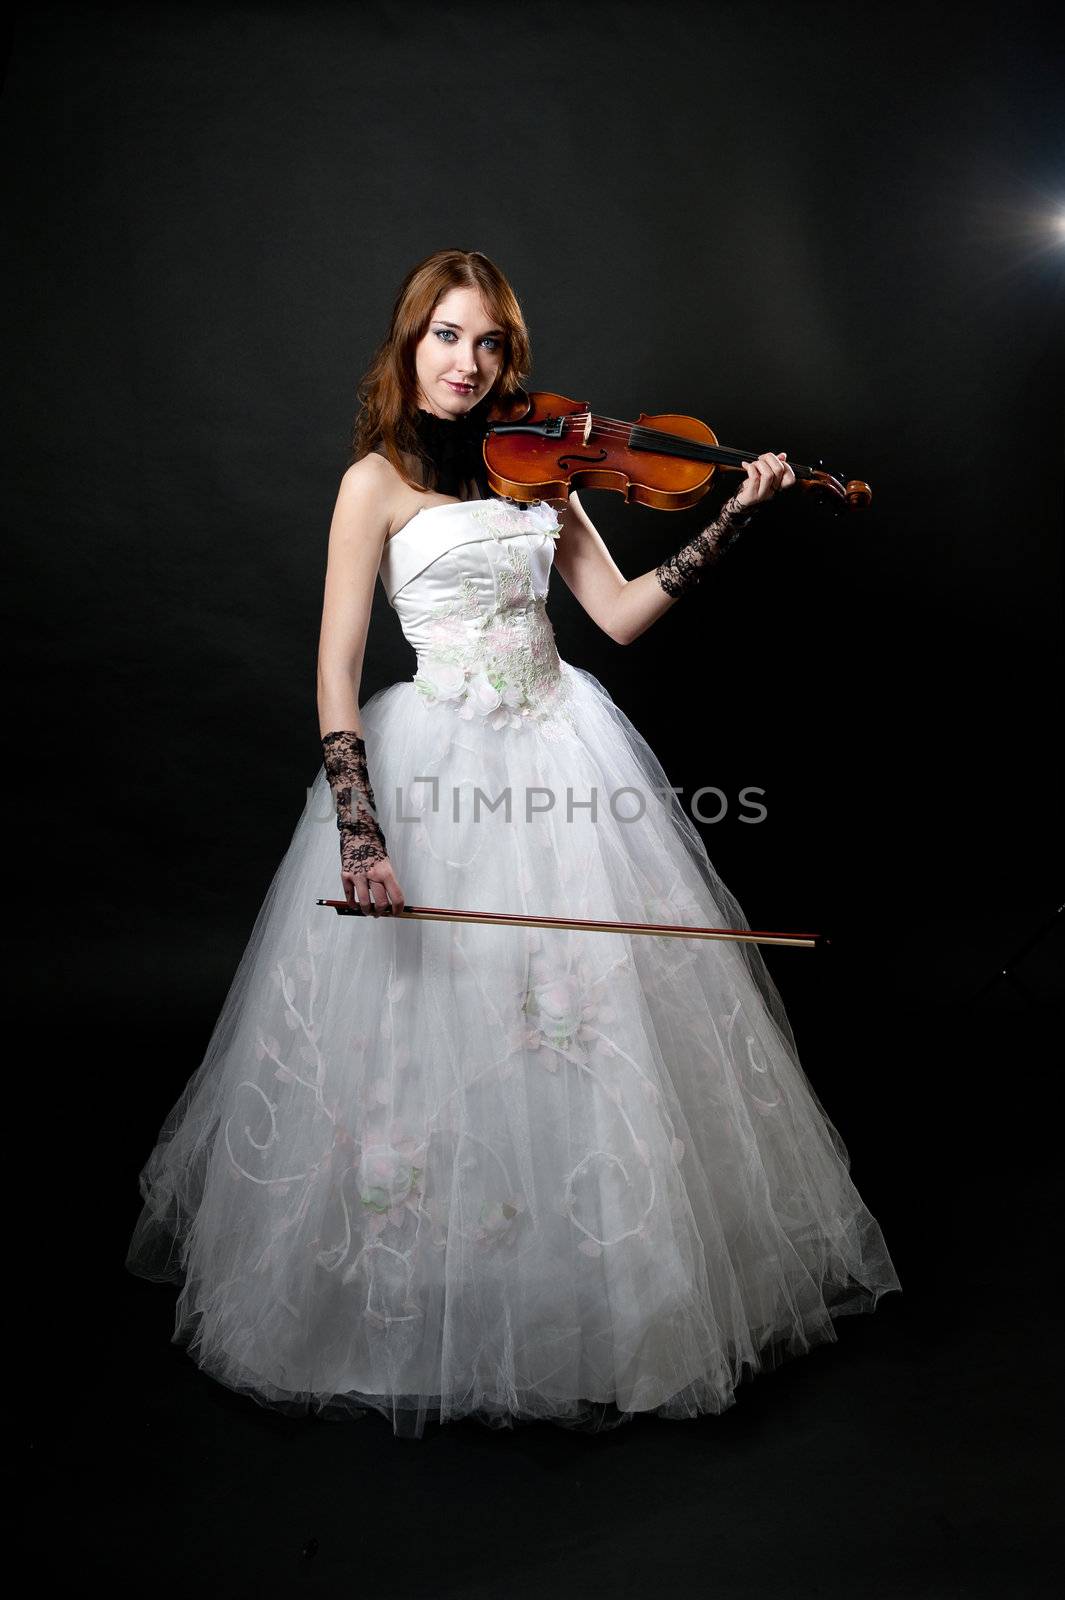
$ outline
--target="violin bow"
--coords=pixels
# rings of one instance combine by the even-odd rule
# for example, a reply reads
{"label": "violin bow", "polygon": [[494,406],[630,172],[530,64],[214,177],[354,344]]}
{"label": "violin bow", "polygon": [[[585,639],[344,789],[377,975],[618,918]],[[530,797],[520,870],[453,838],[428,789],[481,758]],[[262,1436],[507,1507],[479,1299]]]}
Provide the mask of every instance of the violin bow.
{"label": "violin bow", "polygon": [[[609,932],[675,938],[713,939],[749,943],[816,948],[827,946],[830,942],[826,936],[814,933],[771,932],[746,929],[731,929],[692,925],[570,918],[406,905],[398,915],[402,919],[434,921],[451,921],[471,924],[558,928],[582,931]],[[340,915],[394,918],[397,914],[389,910],[379,913],[364,912],[358,902],[321,898],[315,901],[318,906],[331,907]]]}

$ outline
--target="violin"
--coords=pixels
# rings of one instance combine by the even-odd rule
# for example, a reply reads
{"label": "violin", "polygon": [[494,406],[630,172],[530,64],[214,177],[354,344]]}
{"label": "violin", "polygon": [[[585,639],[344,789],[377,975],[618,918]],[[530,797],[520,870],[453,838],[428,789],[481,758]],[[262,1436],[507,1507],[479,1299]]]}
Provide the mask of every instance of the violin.
{"label": "violin", "polygon": [[[496,411],[488,424],[482,449],[491,491],[519,502],[566,499],[573,488],[587,487],[618,491],[629,501],[664,510],[681,510],[696,504],[709,490],[717,469],[740,471],[761,453],[722,446],[707,423],[682,414],[642,414],[634,423],[595,415],[586,404],[553,393],[521,391],[503,412]],[[869,484],[859,480],[842,481],[821,466],[790,465],[801,486],[827,494],[833,502],[853,508],[868,506],[872,498]]]}

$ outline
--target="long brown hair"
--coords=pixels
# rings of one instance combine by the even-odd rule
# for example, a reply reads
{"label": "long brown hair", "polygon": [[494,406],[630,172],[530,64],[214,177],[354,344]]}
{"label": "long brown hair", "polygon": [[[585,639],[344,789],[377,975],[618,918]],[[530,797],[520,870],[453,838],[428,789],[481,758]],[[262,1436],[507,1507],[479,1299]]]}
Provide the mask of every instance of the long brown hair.
{"label": "long brown hair", "polygon": [[426,481],[412,482],[410,458],[423,463],[427,481],[433,468],[421,445],[413,419],[418,407],[414,348],[424,336],[437,303],[454,287],[478,288],[489,311],[504,334],[503,361],[496,381],[486,401],[493,408],[519,394],[530,367],[530,340],[517,297],[501,270],[482,252],[444,249],[432,253],[410,270],[397,293],[387,336],[376,352],[357,389],[358,406],[353,427],[349,466],[375,448],[385,455],[411,488],[424,489]]}

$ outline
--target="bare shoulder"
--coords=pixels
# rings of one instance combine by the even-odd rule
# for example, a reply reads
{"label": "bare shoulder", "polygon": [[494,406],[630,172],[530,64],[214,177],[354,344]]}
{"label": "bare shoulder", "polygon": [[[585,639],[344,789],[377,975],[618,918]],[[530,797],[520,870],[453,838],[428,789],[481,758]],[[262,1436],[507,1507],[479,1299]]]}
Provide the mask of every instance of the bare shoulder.
{"label": "bare shoulder", "polygon": [[334,516],[334,527],[341,527],[345,533],[358,534],[381,546],[390,534],[405,486],[389,460],[372,450],[346,469],[341,479]]}
{"label": "bare shoulder", "polygon": [[371,451],[346,469],[341,480],[341,493],[351,499],[357,499],[364,502],[392,500],[403,486],[401,478],[387,458],[375,451]]}

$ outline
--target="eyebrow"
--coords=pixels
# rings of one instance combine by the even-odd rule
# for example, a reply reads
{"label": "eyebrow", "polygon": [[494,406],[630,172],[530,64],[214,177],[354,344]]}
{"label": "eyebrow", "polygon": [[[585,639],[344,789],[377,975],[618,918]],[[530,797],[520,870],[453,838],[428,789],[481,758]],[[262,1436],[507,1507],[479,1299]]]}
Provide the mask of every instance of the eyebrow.
{"label": "eyebrow", "polygon": [[[434,318],[433,322],[457,331],[463,331],[462,326],[445,320],[445,319]],[[482,337],[490,335],[498,335],[502,336],[504,330],[497,328],[492,328],[485,331]]]}

